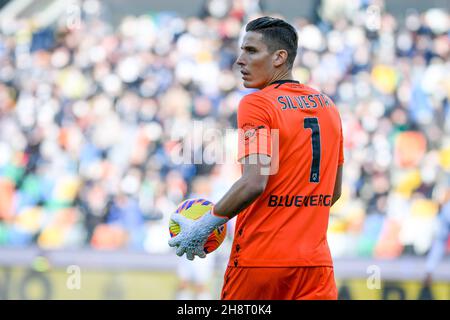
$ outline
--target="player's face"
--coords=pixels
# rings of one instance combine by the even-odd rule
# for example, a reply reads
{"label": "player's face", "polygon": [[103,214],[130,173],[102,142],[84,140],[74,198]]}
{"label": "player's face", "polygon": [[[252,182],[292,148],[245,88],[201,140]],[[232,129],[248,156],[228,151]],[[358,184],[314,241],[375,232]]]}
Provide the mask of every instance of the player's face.
{"label": "player's face", "polygon": [[275,69],[273,63],[273,53],[269,52],[267,45],[263,41],[263,35],[259,33],[250,31],[244,37],[241,49],[241,53],[236,62],[240,69],[244,83],[243,83],[246,88],[256,88],[261,89],[268,85],[273,77]]}

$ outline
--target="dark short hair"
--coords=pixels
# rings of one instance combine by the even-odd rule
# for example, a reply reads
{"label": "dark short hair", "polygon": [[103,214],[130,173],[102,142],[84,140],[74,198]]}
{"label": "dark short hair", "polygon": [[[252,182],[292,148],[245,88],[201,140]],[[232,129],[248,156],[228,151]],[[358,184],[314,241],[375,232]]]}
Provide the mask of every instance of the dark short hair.
{"label": "dark short hair", "polygon": [[285,21],[281,19],[266,16],[250,21],[246,26],[246,30],[247,32],[251,31],[261,33],[263,37],[263,40],[271,52],[282,49],[286,50],[288,53],[287,63],[289,68],[292,68],[297,53],[298,41],[298,36],[294,27]]}

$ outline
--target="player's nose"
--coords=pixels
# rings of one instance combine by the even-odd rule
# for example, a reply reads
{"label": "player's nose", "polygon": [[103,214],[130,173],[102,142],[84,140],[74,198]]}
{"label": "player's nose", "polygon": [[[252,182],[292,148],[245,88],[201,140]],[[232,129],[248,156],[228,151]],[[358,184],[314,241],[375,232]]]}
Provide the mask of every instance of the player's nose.
{"label": "player's nose", "polygon": [[239,55],[235,63],[239,66],[243,66],[245,65],[245,61],[242,54],[240,55]]}

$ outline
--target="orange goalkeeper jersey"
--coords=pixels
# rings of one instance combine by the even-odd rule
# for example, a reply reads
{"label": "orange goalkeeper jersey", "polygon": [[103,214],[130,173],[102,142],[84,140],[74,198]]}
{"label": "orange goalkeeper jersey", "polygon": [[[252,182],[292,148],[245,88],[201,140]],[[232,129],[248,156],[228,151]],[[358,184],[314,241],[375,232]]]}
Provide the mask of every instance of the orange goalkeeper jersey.
{"label": "orange goalkeeper jersey", "polygon": [[326,235],[331,204],[338,165],[343,163],[343,142],[340,115],[334,103],[325,95],[307,86],[291,80],[282,80],[274,83],[261,90],[248,95],[241,100],[238,111],[238,127],[240,131],[238,158],[241,160],[250,154],[260,153],[270,155],[272,160],[270,177],[263,193],[246,209],[238,215],[234,240],[229,262],[229,266],[263,266],[267,267],[312,266],[333,266]]}

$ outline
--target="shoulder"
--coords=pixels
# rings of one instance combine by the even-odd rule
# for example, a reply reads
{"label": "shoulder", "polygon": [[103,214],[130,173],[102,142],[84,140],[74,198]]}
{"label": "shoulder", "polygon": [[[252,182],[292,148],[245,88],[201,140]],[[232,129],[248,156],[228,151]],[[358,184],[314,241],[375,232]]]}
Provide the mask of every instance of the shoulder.
{"label": "shoulder", "polygon": [[258,91],[245,96],[240,101],[237,114],[238,118],[242,120],[252,118],[263,119],[267,122],[270,122],[273,117],[273,109],[271,101],[266,98]]}
{"label": "shoulder", "polygon": [[273,104],[261,91],[257,91],[247,95],[242,98],[239,104],[238,113],[242,114],[245,113],[265,113],[270,114]]}
{"label": "shoulder", "polygon": [[246,95],[242,98],[241,97],[240,105],[254,105],[258,106],[265,105],[270,105],[270,99],[261,91],[257,91]]}
{"label": "shoulder", "polygon": [[326,106],[332,106],[336,108],[337,109],[335,104],[334,102],[328,95],[321,91],[315,88],[305,85],[304,86],[304,87],[308,95],[312,95],[320,97],[320,98]]}
{"label": "shoulder", "polygon": [[333,102],[330,97],[320,90],[316,88],[306,85],[302,85],[306,95],[311,95],[320,96],[324,99],[328,100],[330,103]]}

